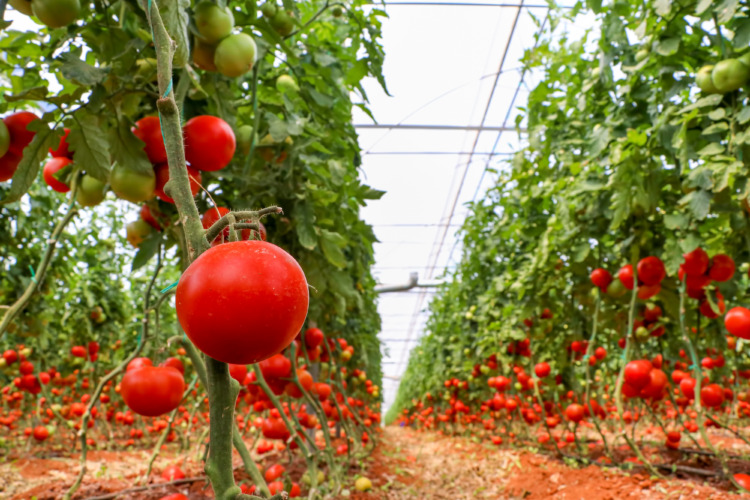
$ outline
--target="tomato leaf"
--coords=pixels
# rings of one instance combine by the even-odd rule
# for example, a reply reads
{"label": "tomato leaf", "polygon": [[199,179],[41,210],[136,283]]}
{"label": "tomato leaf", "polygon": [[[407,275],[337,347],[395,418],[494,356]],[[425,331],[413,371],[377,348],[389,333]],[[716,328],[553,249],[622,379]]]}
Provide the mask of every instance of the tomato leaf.
{"label": "tomato leaf", "polygon": [[325,230],[320,230],[320,246],[326,258],[330,263],[339,268],[345,268],[347,264],[346,258],[342,250],[347,244],[347,240],[338,233]]}
{"label": "tomato leaf", "polygon": [[296,206],[296,230],[299,242],[303,247],[312,250],[317,246],[317,238],[314,225],[314,215],[310,206],[304,202]]}
{"label": "tomato leaf", "polygon": [[42,120],[35,120],[29,124],[28,129],[36,132],[31,142],[23,151],[23,156],[13,177],[11,187],[6,197],[1,203],[9,203],[17,201],[26,193],[36,180],[41,164],[47,156],[49,148],[56,147],[62,132],[54,133],[47,123]]}
{"label": "tomato leaf", "polygon": [[155,232],[143,241],[140,245],[132,263],[131,272],[135,271],[148,263],[148,261],[156,255],[161,241],[163,237],[163,234],[159,232]]}
{"label": "tomato leaf", "polygon": [[665,56],[670,56],[674,54],[678,51],[680,45],[681,39],[680,37],[672,37],[660,41],[657,43],[655,49],[658,54]]}
{"label": "tomato leaf", "polygon": [[125,120],[121,120],[117,126],[110,129],[109,134],[109,143],[113,159],[118,163],[134,171],[142,173],[148,173],[154,170],[146,154],[143,149],[145,144],[132,133],[130,125]]}
{"label": "tomato leaf", "polygon": [[83,61],[79,57],[81,52],[80,48],[74,50],[71,46],[71,50],[62,54],[58,60],[63,61],[60,70],[65,78],[86,86],[93,86],[103,81],[106,77],[109,71],[108,69],[98,68],[91,65]]}
{"label": "tomato leaf", "polygon": [[74,161],[89,174],[103,182],[107,182],[109,175],[110,167],[109,144],[106,135],[99,118],[85,112],[78,112],[73,115],[78,127],[72,128],[67,140],[70,150],[74,152]]}

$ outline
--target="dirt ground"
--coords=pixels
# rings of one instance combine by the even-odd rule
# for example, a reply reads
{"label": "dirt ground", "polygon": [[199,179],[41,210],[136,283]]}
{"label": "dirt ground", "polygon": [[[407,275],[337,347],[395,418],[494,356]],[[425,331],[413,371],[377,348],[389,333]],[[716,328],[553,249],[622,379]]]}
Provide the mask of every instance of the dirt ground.
{"label": "dirt ground", "polygon": [[[475,442],[467,438],[453,437],[392,426],[385,429],[374,453],[361,465],[351,469],[352,484],[360,474],[372,480],[373,489],[366,493],[357,492],[351,483],[339,500],[380,500],[545,499],[576,500],[643,499],[740,499],[740,495],[727,492],[720,483],[713,484],[693,478],[685,479],[659,480],[641,472],[630,472],[591,465],[584,467],[569,465],[547,456]],[[0,498],[12,500],[51,500],[61,498],[79,471],[77,456],[66,456],[63,449],[51,450],[42,458],[23,456],[0,463]],[[89,456],[87,477],[74,499],[90,499],[139,486],[149,455],[149,451],[116,452],[94,451]],[[201,478],[182,485],[165,485],[143,491],[131,491],[116,497],[123,500],[156,500],[170,493],[184,493],[192,500],[213,498],[203,478],[202,466],[193,452],[186,459],[167,451],[156,460],[153,473],[146,484],[160,484],[159,474],[167,465],[176,464],[182,467],[188,478]],[[303,474],[304,463],[295,463],[288,469],[296,480]],[[276,451],[265,457],[267,463],[286,459]],[[247,479],[236,457],[236,479]]]}

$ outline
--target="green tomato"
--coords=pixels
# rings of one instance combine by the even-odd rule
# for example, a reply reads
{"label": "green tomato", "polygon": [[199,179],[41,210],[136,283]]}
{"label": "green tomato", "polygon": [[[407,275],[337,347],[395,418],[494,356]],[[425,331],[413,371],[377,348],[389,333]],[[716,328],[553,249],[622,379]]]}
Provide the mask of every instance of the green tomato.
{"label": "green tomato", "polygon": [[59,28],[69,25],[79,17],[80,9],[80,5],[79,0],[32,0],[31,5],[34,15],[48,27],[53,28]]}
{"label": "green tomato", "polygon": [[249,125],[243,125],[237,129],[236,138],[237,144],[240,150],[245,156],[249,155],[253,136],[253,127]]}
{"label": "green tomato", "polygon": [[610,283],[607,288],[606,293],[610,296],[615,298],[619,298],[626,294],[627,289],[619,279],[615,278]]}
{"label": "green tomato", "polygon": [[485,375],[488,375],[491,371],[490,367],[486,365],[481,365],[480,368],[480,372]]}
{"label": "green tomato", "polygon": [[210,0],[203,0],[194,7],[194,20],[198,31],[205,42],[209,44],[215,44],[231,34],[231,31],[234,26],[234,18],[231,10],[227,7],[222,8],[217,4]]}
{"label": "green tomato", "polygon": [[366,477],[359,477],[355,482],[355,489],[362,492],[368,491],[373,488],[372,487],[372,483],[370,479]]}
{"label": "green tomato", "polygon": [[469,348],[465,348],[463,352],[463,353],[465,356],[469,356],[471,353],[470,349]]}
{"label": "green tomato", "polygon": [[730,92],[741,88],[747,81],[750,76],[750,68],[736,59],[726,59],[716,64],[711,74],[713,83],[717,90],[722,93]]}
{"label": "green tomato", "polygon": [[643,341],[648,339],[650,335],[648,329],[642,326],[640,326],[635,330],[634,335],[635,333],[635,338],[640,341]]}
{"label": "green tomato", "polygon": [[719,91],[714,84],[711,76],[714,66],[712,65],[707,65],[700,68],[695,77],[696,83],[702,92],[709,94],[719,93]]}
{"label": "green tomato", "polygon": [[640,62],[644,60],[649,56],[650,52],[649,50],[644,48],[636,52],[636,56],[635,57],[637,62]]}
{"label": "green tomato", "polygon": [[76,197],[79,204],[85,207],[90,207],[95,206],[102,202],[106,195],[106,184],[87,174],[82,177]]}
{"label": "green tomato", "polygon": [[20,12],[31,17],[33,14],[31,3],[31,0],[9,0],[10,5],[15,9]]}
{"label": "green tomato", "polygon": [[154,231],[152,227],[142,219],[138,219],[127,224],[126,227],[127,240],[133,247],[138,248],[143,241]]}
{"label": "green tomato", "polygon": [[282,93],[293,92],[298,92],[299,88],[294,78],[289,75],[284,74],[279,76],[276,81],[276,87],[278,91]]}
{"label": "green tomato", "polygon": [[343,13],[343,9],[339,6],[337,6],[333,8],[332,13],[333,17],[337,17],[335,18],[341,17]]}
{"label": "green tomato", "polygon": [[261,8],[261,12],[263,16],[270,19],[271,18],[275,15],[278,9],[275,3],[270,2],[266,1]]}
{"label": "green tomato", "polygon": [[286,12],[282,9],[279,9],[270,21],[271,26],[282,36],[288,36],[294,29],[294,21],[292,17]]}
{"label": "green tomato", "polygon": [[517,391],[521,391],[523,389],[523,385],[519,382],[516,382],[514,385],[515,390]]}
{"label": "green tomato", "polygon": [[257,48],[253,38],[244,33],[230,35],[223,39],[216,48],[214,62],[218,71],[225,76],[230,77],[238,77],[246,73],[251,70],[255,62]]}
{"label": "green tomato", "polygon": [[4,156],[7,152],[9,148],[10,144],[10,134],[8,129],[4,122],[0,119],[0,157]]}
{"label": "green tomato", "polygon": [[117,163],[110,173],[110,185],[114,193],[120,198],[136,203],[146,201],[154,197],[155,193],[155,176],[153,171],[146,173],[137,172]]}

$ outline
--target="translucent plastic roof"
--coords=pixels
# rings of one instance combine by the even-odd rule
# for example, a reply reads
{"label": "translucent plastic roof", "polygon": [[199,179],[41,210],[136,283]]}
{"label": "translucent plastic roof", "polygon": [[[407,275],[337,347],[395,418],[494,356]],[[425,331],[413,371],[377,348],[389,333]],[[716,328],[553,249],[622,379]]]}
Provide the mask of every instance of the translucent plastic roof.
{"label": "translucent plastic roof", "polygon": [[[384,72],[391,97],[385,95],[374,81],[366,86],[377,125],[362,112],[355,114],[363,155],[363,177],[372,187],[388,192],[380,201],[371,203],[362,214],[374,227],[378,240],[374,275],[383,284],[408,283],[409,272],[418,272],[420,283],[435,283],[460,257],[460,244],[455,234],[467,215],[466,203],[481,198],[494,179],[486,168],[498,166],[523,144],[514,126],[518,107],[524,105],[537,76],[522,72],[520,57],[535,44],[534,33],[547,28],[547,4],[542,1],[479,2],[388,2],[382,35],[386,53]],[[423,333],[429,301],[435,288],[416,288],[408,291],[382,294],[378,305],[383,321],[382,331],[385,408],[393,402],[400,378],[407,365],[409,353]],[[569,0],[558,5],[573,5]]]}

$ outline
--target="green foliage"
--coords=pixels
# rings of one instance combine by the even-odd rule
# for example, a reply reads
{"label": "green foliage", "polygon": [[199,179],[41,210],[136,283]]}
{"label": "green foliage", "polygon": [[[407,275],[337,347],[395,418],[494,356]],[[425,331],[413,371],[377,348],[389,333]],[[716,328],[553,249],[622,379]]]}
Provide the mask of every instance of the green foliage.
{"label": "green foliage", "polygon": [[[552,31],[540,37],[537,47],[524,53],[523,65],[544,75],[515,124],[528,130],[528,145],[497,173],[497,184],[471,208],[472,212],[462,229],[464,256],[432,304],[428,332],[414,350],[390,415],[391,419],[414,398],[439,391],[449,377],[467,377],[475,366],[496,352],[506,368],[509,362],[530,363],[506,353],[510,341],[530,337],[534,362],[545,360],[573,387],[575,365],[567,349],[571,341],[590,338],[595,297],[588,273],[601,266],[615,274],[620,267],[651,254],[663,259],[670,277],[675,277],[683,254],[701,245],[709,254],[728,253],[739,263],[748,261],[747,158],[750,137],[747,90],[706,96],[695,86],[694,75],[700,67],[747,53],[749,7],[738,2],[680,2],[619,0],[585,4],[597,14],[597,30],[576,41],[556,29],[563,14],[552,12]],[[681,344],[675,333],[678,304],[678,280],[669,278],[655,299],[668,314],[666,337],[649,340],[637,348],[641,354],[663,349],[666,358],[675,358]],[[597,343],[618,354],[617,341],[627,330],[627,298],[603,297]],[[702,347],[726,347],[721,320],[702,320],[699,340]],[[745,274],[719,286],[728,306],[747,305]],[[473,396],[489,395],[487,387],[471,387]],[[542,310],[549,307],[555,318],[538,320]],[[524,327],[524,318],[533,318],[533,328]],[[585,6],[581,2],[569,15],[573,17]],[[748,362],[746,354],[740,355],[740,364]]]}

